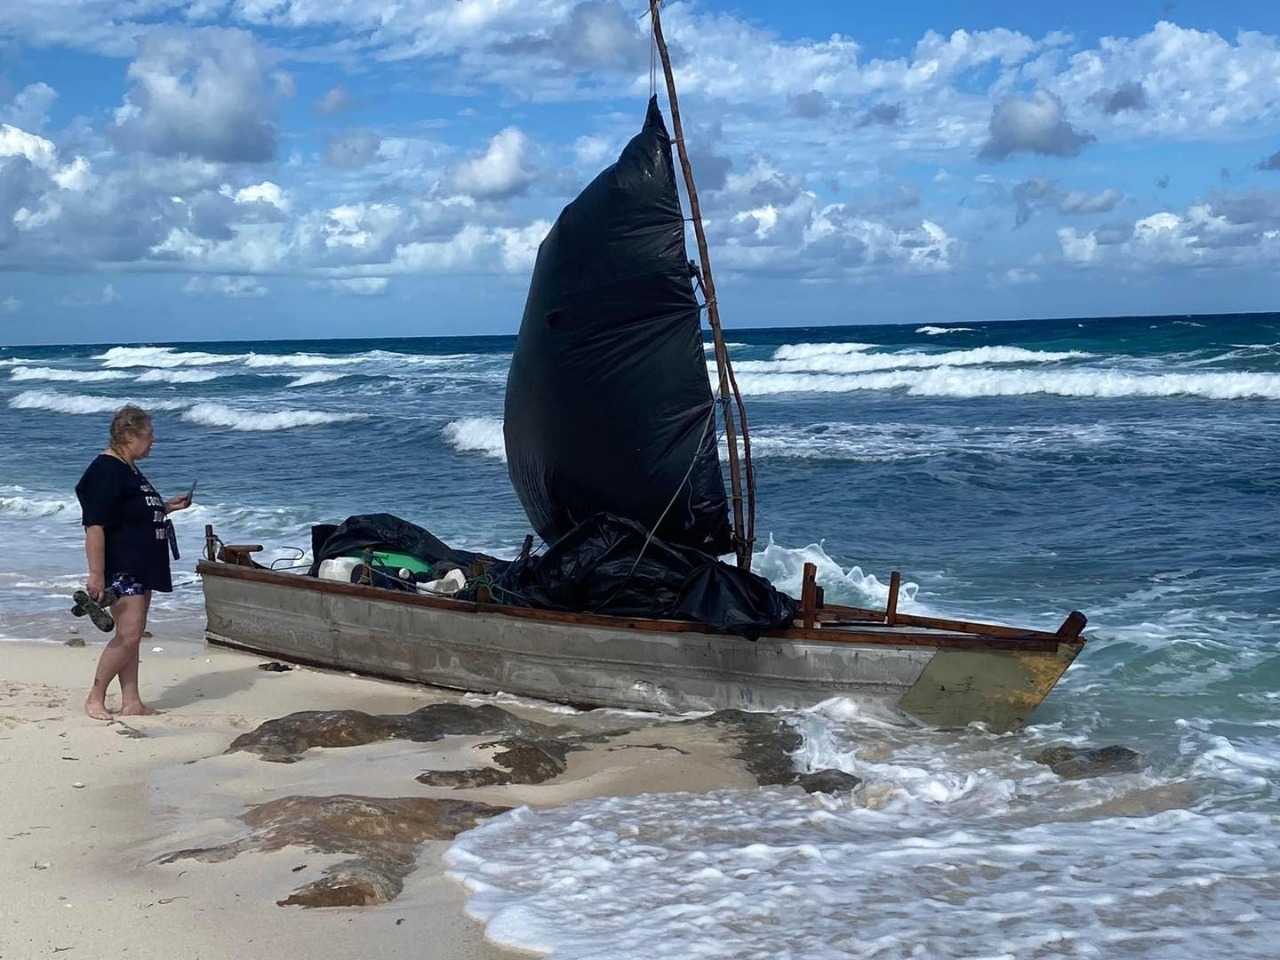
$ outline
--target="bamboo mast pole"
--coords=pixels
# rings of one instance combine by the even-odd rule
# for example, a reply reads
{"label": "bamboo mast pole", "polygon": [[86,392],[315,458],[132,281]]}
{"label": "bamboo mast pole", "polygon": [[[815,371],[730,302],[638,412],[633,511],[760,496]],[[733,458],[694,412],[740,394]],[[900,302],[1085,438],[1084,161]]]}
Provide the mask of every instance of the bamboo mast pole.
{"label": "bamboo mast pole", "polygon": [[[720,323],[716,294],[698,196],[684,138],[672,67],[661,24],[659,9],[661,0],[649,0],[653,34],[662,63],[671,111],[674,136],[683,173],[701,265],[701,281],[705,295],[708,320],[712,333],[719,380],[720,397],[725,402],[724,415],[730,472],[734,547],[739,568],[750,569],[754,536],[754,484],[745,409],[734,378]],[[733,412],[727,402],[732,396],[735,400],[742,428],[744,462],[740,467],[736,427]],[[743,478],[746,482],[747,520],[744,527]]]}

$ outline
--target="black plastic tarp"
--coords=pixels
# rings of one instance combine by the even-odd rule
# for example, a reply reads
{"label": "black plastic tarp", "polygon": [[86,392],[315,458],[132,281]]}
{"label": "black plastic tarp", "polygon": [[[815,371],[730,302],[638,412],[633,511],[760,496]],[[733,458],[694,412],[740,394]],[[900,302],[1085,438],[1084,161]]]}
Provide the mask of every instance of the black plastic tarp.
{"label": "black plastic tarp", "polygon": [[534,528],[548,542],[554,542],[579,523],[602,511],[633,519],[669,542],[720,555],[731,550],[726,494],[717,451],[714,409],[668,135],[655,97],[651,99],[643,131],[629,141],[616,162],[597,176],[563,211],[540,246],[507,383],[504,430],[510,478]]}
{"label": "black plastic tarp", "polygon": [[350,516],[339,525],[325,524],[312,526],[313,563],[309,571],[309,576],[317,576],[321,564],[324,560],[348,555],[353,551],[369,548],[390,550],[409,554],[429,563],[449,562],[465,568],[478,558],[491,559],[483,555],[453,549],[421,527],[388,513]]}
{"label": "black plastic tarp", "polygon": [[[767,579],[724,563],[694,549],[650,538],[646,529],[633,521],[601,513],[576,527],[543,553],[519,559],[493,572],[488,585],[493,601],[508,605],[624,616],[697,621],[717,629],[754,639],[768,630],[790,626],[799,606],[794,599],[777,591]],[[474,586],[469,586],[467,596],[474,597]]]}

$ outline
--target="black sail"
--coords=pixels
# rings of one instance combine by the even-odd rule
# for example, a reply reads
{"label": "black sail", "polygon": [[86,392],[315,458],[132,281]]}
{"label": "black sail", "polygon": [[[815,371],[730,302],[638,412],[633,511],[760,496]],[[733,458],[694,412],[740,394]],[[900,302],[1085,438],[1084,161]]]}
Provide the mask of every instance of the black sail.
{"label": "black sail", "polygon": [[627,144],[616,162],[598,175],[561,213],[539,249],[507,383],[504,432],[511,481],[535,530],[550,543],[596,513],[605,512],[633,520],[667,541],[719,555],[731,549],[726,493],[717,451],[714,409],[672,161],[671,144],[656,97],[650,100],[644,129]]}

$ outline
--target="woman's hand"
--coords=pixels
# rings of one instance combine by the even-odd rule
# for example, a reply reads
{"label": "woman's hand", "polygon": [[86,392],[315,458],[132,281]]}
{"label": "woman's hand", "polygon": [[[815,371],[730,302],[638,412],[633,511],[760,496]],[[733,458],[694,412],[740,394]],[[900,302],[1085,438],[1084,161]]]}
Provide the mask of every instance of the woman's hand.
{"label": "woman's hand", "polygon": [[86,592],[90,597],[96,601],[100,601],[105,588],[105,579],[103,575],[97,574],[90,574],[86,583]]}
{"label": "woman's hand", "polygon": [[187,508],[191,505],[193,497],[191,494],[183,494],[168,499],[165,503],[165,512],[170,513]]}

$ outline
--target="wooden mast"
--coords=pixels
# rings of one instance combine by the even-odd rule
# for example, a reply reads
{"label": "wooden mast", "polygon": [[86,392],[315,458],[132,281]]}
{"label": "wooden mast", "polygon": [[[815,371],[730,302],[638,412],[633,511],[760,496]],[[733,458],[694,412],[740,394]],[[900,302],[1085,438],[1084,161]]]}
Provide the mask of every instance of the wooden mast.
{"label": "wooden mast", "polygon": [[[662,62],[672,117],[673,132],[683,173],[701,265],[701,277],[719,377],[719,391],[722,402],[729,462],[733,519],[733,543],[738,565],[742,569],[750,569],[754,539],[754,480],[745,408],[733,374],[719,319],[718,306],[698,197],[684,138],[672,67],[662,31],[659,9],[661,0],[649,0],[654,40]],[[735,400],[742,431],[742,463],[740,467],[734,412],[727,402],[731,397]],[[744,485],[746,505],[746,517],[744,526]]]}

